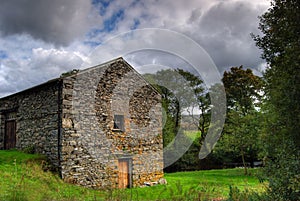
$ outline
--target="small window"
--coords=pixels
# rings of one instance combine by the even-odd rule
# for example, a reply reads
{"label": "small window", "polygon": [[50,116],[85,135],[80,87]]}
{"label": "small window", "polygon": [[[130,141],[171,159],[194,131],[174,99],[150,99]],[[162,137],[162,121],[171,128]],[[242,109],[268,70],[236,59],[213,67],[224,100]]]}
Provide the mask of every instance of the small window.
{"label": "small window", "polygon": [[116,130],[122,131],[123,132],[125,131],[124,126],[124,115],[114,115],[114,125],[113,129]]}

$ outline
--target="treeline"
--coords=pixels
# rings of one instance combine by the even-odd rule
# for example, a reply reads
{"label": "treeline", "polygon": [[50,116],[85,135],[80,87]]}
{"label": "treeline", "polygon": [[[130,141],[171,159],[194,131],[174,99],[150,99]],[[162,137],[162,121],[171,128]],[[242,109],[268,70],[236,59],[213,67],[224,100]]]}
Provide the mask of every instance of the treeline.
{"label": "treeline", "polygon": [[[181,69],[172,70],[172,69],[158,71],[156,74],[145,74],[146,79],[150,81],[162,95],[162,104],[164,111],[164,122],[163,133],[165,152],[165,171],[168,172],[223,168],[237,165],[245,167],[245,174],[247,174],[247,166],[253,166],[254,162],[260,160],[259,156],[260,150],[258,136],[260,132],[260,118],[263,93],[263,79],[254,75],[250,69],[245,69],[242,66],[238,67],[233,67],[224,73],[222,80],[225,88],[226,98],[217,103],[226,105],[225,123],[220,140],[216,144],[212,152],[205,159],[199,160],[199,152],[202,146],[205,146],[204,141],[212,124],[211,120],[212,104],[210,99],[211,95],[217,96],[216,93],[222,93],[222,90],[217,90],[220,84],[213,85],[208,88],[200,77]],[[173,163],[170,163],[170,152],[178,154],[176,160],[173,156]],[[183,122],[182,116],[183,114],[191,119],[189,123]],[[185,146],[189,148],[182,151],[180,149]],[[193,131],[189,129],[189,125],[195,130]],[[182,123],[186,123],[183,129]]]}
{"label": "treeline", "polygon": [[[206,168],[205,164],[209,164],[209,168],[216,166],[223,167],[227,164],[241,163],[245,168],[245,174],[247,174],[247,165],[259,160],[264,164],[261,180],[267,180],[269,185],[265,195],[260,200],[288,200],[295,201],[300,200],[300,86],[300,6],[299,0],[272,0],[270,8],[266,13],[259,17],[260,21],[259,25],[262,35],[252,35],[256,44],[262,51],[262,57],[266,62],[267,67],[262,77],[255,76],[251,70],[241,67],[233,67],[224,73],[222,79],[226,94],[226,113],[225,122],[220,139],[210,154],[203,160],[199,160],[199,151],[202,146],[207,133],[213,122],[209,122],[213,105],[209,95],[215,93],[215,89],[221,86],[210,86],[206,88],[201,78],[182,69],[157,71],[156,75],[145,75],[156,84],[156,88],[162,93],[165,124],[163,129],[164,139],[164,144],[170,152],[178,153],[175,157],[166,157],[167,171],[175,171]],[[184,132],[180,127],[181,114],[185,113],[193,116],[193,109],[197,109],[198,114],[194,121],[200,134],[193,139],[188,132]],[[159,76],[179,85],[173,85],[174,90],[160,81]],[[190,145],[181,157],[178,157],[183,150],[176,149],[186,145]],[[169,158],[175,159],[179,159],[171,164]],[[180,143],[182,146],[175,145]]]}

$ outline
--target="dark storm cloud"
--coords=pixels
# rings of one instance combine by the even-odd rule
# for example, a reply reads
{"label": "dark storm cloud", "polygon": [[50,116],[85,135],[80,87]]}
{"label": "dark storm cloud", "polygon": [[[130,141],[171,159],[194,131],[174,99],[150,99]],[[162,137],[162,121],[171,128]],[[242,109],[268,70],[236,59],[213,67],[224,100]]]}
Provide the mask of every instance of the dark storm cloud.
{"label": "dark storm cloud", "polygon": [[[260,53],[253,40],[250,35],[250,33],[257,33],[258,19],[257,17],[263,13],[266,8],[262,6],[256,6],[248,2],[242,1],[238,2],[222,2],[215,5],[202,15],[198,14],[198,15],[192,14],[190,19],[193,19],[193,25],[198,27],[192,34],[192,37],[198,41],[210,55],[221,71],[228,67],[234,66],[245,65],[248,67],[255,68],[263,61],[259,58]],[[199,16],[198,20],[195,16]]]}
{"label": "dark storm cloud", "polygon": [[91,9],[91,3],[87,0],[0,0],[0,33],[5,36],[9,35],[26,33],[37,39],[40,39],[50,43],[54,43],[57,45],[66,45],[73,41],[77,37],[84,35],[84,34],[88,25],[87,19]]}

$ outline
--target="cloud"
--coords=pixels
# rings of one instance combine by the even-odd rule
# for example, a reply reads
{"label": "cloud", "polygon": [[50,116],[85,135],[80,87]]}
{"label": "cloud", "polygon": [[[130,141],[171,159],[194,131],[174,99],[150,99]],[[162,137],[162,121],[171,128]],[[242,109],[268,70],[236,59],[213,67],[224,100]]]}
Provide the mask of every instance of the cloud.
{"label": "cloud", "polygon": [[[170,30],[153,28],[154,29],[141,29],[121,34],[96,48],[89,57],[92,65],[96,65],[105,61],[121,56],[123,57],[130,54],[131,63],[137,63],[132,59],[142,60],[141,55],[137,57],[131,55],[136,52],[140,53],[141,51],[149,57],[151,58],[150,63],[144,63],[138,62],[143,66],[151,64],[156,64],[160,66],[176,67],[180,67],[186,69],[190,68],[202,77],[207,86],[220,82],[221,78],[219,72],[209,56],[197,43],[184,35]],[[182,66],[178,66],[179,64],[183,64]],[[144,70],[138,69],[142,72]],[[148,59],[143,62],[150,60]]]}
{"label": "cloud", "polygon": [[265,4],[259,5],[251,3],[247,1],[225,1],[217,3],[208,9],[206,12],[202,13],[196,9],[191,14],[187,26],[181,28],[181,31],[185,33],[199,43],[210,55],[221,71],[225,68],[233,66],[245,65],[248,67],[255,68],[263,61],[259,58],[260,53],[249,33],[258,33],[258,20],[257,16],[261,15],[265,11],[267,7]]}
{"label": "cloud", "polygon": [[222,1],[206,1],[202,0],[178,1],[159,0],[155,1],[150,0],[148,1],[126,1],[126,3],[117,1],[113,1],[106,6],[107,11],[103,15],[104,19],[114,18],[112,13],[123,11],[122,16],[117,21],[110,33],[101,33],[91,40],[104,41],[114,35],[129,31],[130,27],[141,28],[160,28],[173,30],[185,34],[199,44],[207,51],[221,71],[229,67],[243,65],[252,68],[257,68],[263,62],[260,58],[260,50],[256,47],[254,42],[249,33],[259,33],[257,28],[259,22],[257,17],[263,13],[268,7],[268,2],[255,1],[238,1],[234,0]]}
{"label": "cloud", "polygon": [[32,57],[29,59],[19,59],[17,60],[7,59],[1,62],[0,69],[0,97],[5,96],[11,93],[20,91],[30,87],[32,87],[48,80],[59,77],[61,73],[66,72],[73,69],[78,69],[81,65],[87,58],[79,52],[68,51],[62,49],[60,50],[52,48],[49,49],[37,48],[32,50]]}
{"label": "cloud", "polygon": [[[112,58],[116,51],[110,47],[105,45],[105,41],[130,30],[148,28],[159,28],[178,32],[187,36],[205,49],[214,61],[220,72],[229,67],[243,65],[247,67],[254,68],[259,71],[264,69],[264,62],[260,58],[260,52],[250,36],[251,32],[258,33],[258,21],[257,16],[261,15],[268,7],[268,2],[257,0],[228,0],[224,1],[220,0],[192,0],[188,1],[158,0],[149,0],[145,1],[131,0],[122,1],[84,0],[1,0],[0,5],[0,97],[41,83],[58,76],[64,72],[75,68],[79,68],[82,62],[86,64],[85,68],[90,67],[93,62],[89,55],[97,45],[104,45],[103,51],[99,54],[99,59],[103,62]],[[164,54],[158,51],[131,52],[126,58],[131,63],[141,67],[146,65],[147,69],[138,69],[146,72],[156,64],[158,69],[163,66],[174,67],[186,67],[186,63],[170,54]],[[131,48],[140,47],[141,44],[127,43],[128,38],[124,37],[115,41],[120,49],[127,45]],[[162,45],[172,45],[168,37],[151,37]],[[141,43],[154,42],[146,35]],[[192,51],[187,51],[192,55],[196,53]]]}
{"label": "cloud", "polygon": [[53,43],[57,45],[67,45],[77,38],[83,36],[89,27],[89,17],[92,9],[90,1],[74,0],[50,0],[52,1],[44,0],[2,0],[0,3],[0,32],[5,36],[16,34],[21,34],[26,33],[37,39],[40,39],[50,43]]}

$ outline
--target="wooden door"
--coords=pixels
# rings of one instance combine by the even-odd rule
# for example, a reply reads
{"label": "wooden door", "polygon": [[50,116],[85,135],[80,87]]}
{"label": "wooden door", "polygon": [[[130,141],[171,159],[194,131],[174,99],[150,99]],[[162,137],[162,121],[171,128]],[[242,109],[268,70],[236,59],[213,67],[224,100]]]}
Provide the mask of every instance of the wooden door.
{"label": "wooden door", "polygon": [[4,149],[10,149],[15,148],[16,144],[16,121],[14,120],[9,120],[5,121],[5,128],[4,145]]}
{"label": "wooden door", "polygon": [[131,186],[130,183],[130,174],[131,176],[130,169],[130,160],[128,159],[120,159],[118,165],[119,173],[118,171],[119,184],[119,188],[127,188]]}

